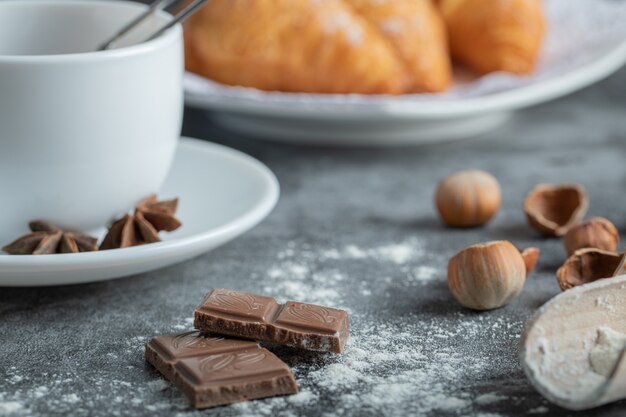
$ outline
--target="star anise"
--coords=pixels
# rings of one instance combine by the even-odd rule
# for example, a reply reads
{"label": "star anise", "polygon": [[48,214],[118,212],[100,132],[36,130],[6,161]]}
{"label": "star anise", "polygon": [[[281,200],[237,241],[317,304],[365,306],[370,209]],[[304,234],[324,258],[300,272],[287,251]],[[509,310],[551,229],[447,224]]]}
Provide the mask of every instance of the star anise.
{"label": "star anise", "polygon": [[114,221],[100,246],[101,250],[130,247],[144,244],[162,241],[159,235],[160,231],[172,231],[180,227],[182,223],[175,217],[178,203],[178,198],[161,201],[157,201],[157,196],[153,194],[140,201],[135,208],[134,214],[130,215],[128,214],[118,220]]}
{"label": "star anise", "polygon": [[98,250],[97,239],[83,233],[64,231],[45,221],[41,220],[37,220],[29,223],[30,233],[19,238],[1,249],[10,254],[19,255],[33,254],[34,255],[64,253],[74,253],[94,251]]}

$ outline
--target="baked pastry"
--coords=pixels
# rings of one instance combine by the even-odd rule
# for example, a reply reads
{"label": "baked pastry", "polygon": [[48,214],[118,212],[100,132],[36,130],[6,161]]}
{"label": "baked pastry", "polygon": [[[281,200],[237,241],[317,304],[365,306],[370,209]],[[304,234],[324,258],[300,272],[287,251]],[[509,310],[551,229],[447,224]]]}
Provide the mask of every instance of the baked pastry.
{"label": "baked pastry", "polygon": [[444,24],[431,0],[212,0],[185,23],[185,41],[186,65],[188,70],[225,84],[292,92],[330,93],[393,94],[442,91],[449,85],[451,75]]}
{"label": "baked pastry", "polygon": [[435,5],[429,0],[344,0],[349,4],[372,25],[377,28],[394,49],[403,62],[409,74],[409,81],[408,92],[440,92],[446,90],[451,82],[451,66],[447,42],[446,28],[442,18]]}
{"label": "baked pastry", "polygon": [[542,9],[542,0],[437,0],[447,27],[451,51],[453,58],[482,74],[497,71],[504,71],[520,74],[528,74],[534,69],[545,31],[545,22]]}

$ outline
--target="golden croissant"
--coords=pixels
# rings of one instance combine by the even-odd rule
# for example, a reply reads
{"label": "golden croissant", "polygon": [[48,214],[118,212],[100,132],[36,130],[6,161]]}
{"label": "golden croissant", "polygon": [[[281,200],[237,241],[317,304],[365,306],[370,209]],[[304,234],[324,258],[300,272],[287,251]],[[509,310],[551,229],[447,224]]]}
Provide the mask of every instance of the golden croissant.
{"label": "golden croissant", "polygon": [[451,52],[454,59],[482,74],[497,71],[504,71],[520,74],[528,74],[534,69],[540,50],[545,30],[545,22],[542,10],[542,0],[438,0],[438,4],[447,26]]}
{"label": "golden croissant", "polygon": [[436,92],[445,90],[451,82],[451,69],[445,25],[437,9],[430,0],[211,0],[185,24],[185,42],[186,64],[188,70],[225,84],[291,92],[381,94],[398,94],[414,92]]}

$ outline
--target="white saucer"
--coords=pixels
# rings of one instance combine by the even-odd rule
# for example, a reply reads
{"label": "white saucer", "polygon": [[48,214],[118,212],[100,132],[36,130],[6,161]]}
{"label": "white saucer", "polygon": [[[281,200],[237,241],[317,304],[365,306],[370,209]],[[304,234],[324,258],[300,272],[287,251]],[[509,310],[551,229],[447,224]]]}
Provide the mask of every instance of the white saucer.
{"label": "white saucer", "polygon": [[266,92],[248,88],[230,87],[190,74],[185,75],[185,97],[187,105],[212,110],[215,122],[229,129],[261,139],[303,144],[344,146],[363,145],[388,146],[410,144],[420,144],[467,138],[492,130],[508,120],[513,111],[545,102],[571,93],[597,82],[619,69],[626,61],[626,2],[606,0],[545,0],[545,5],[549,28],[536,71],[531,76],[521,77],[498,73],[479,78],[460,72],[456,74],[453,88],[442,94],[412,94],[401,96],[371,96]]}
{"label": "white saucer", "polygon": [[220,145],[193,139],[182,138],[173,165],[160,194],[164,197],[180,196],[178,216],[184,225],[172,234],[162,233],[163,242],[143,246],[98,252],[74,254],[23,256],[0,254],[0,286],[41,286],[84,283],[122,277],[156,269],[183,261],[218,247],[252,228],[269,214],[278,200],[279,186],[276,178],[268,168],[258,161],[242,153]]}

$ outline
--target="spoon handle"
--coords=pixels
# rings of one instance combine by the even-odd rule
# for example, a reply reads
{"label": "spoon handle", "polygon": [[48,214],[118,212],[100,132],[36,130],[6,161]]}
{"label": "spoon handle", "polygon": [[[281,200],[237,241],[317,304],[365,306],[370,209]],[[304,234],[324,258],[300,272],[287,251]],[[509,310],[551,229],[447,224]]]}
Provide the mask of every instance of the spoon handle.
{"label": "spoon handle", "polygon": [[[109,49],[122,37],[140,24],[157,10],[162,10],[180,1],[181,0],[154,0],[145,11],[119,30],[110,38],[99,46],[96,50],[101,51]],[[182,21],[188,17],[208,0],[195,0],[184,8],[172,18],[169,22],[147,38],[146,41],[151,40],[159,36],[164,32],[176,24]]]}
{"label": "spoon handle", "polygon": [[164,26],[157,31],[146,40],[151,40],[159,36],[164,32],[170,28],[178,23],[183,21],[190,16],[201,6],[209,0],[195,0],[187,6],[174,16],[174,18]]}

